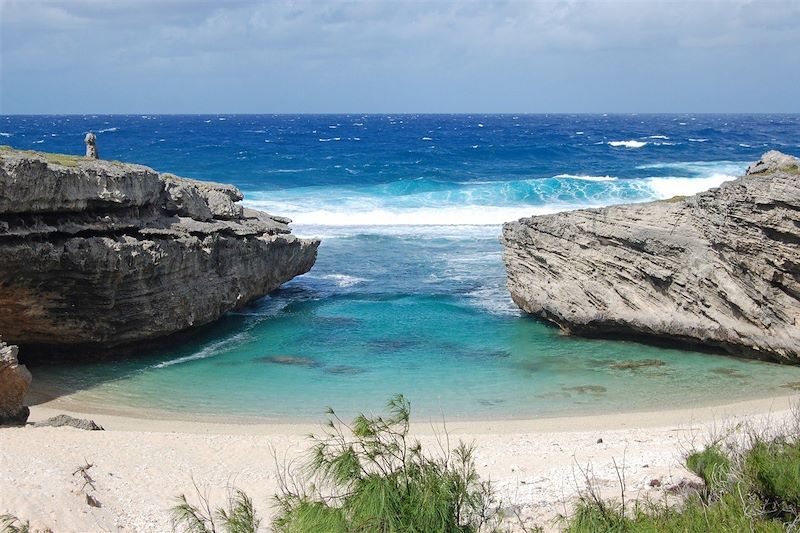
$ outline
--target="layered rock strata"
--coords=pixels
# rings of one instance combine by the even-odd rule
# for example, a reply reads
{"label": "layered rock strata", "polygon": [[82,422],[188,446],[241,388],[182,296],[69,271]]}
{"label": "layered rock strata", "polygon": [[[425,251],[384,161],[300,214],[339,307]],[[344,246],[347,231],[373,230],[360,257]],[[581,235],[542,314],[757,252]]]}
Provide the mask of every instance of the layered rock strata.
{"label": "layered rock strata", "polygon": [[796,364],[800,363],[800,160],[777,152],[768,152],[740,178],[691,197],[597,209],[589,209],[521,219],[504,225],[502,238],[509,290],[515,303],[525,311],[557,324],[564,332],[590,336],[620,336],[681,343],[740,355]]}
{"label": "layered rock strata", "polygon": [[160,174],[145,166],[70,156],[19,151],[3,147],[0,151],[0,331],[6,339],[19,345],[108,347],[154,339],[213,322],[223,314],[266,294],[292,278],[308,271],[313,266],[319,241],[296,238],[290,232],[288,219],[241,207],[242,194],[235,187]]}

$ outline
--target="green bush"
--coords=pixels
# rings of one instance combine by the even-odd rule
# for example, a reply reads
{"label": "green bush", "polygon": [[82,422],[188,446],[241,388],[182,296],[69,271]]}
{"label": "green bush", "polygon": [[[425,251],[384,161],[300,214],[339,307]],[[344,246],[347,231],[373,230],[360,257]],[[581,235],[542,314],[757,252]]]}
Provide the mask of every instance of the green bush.
{"label": "green bush", "polygon": [[752,483],[759,496],[772,506],[772,511],[787,514],[792,518],[800,517],[800,442],[791,442],[784,439],[778,439],[767,442],[757,442],[745,455],[745,473]]}
{"label": "green bush", "polygon": [[785,531],[784,524],[761,517],[749,507],[753,504],[744,494],[734,491],[726,493],[711,503],[707,503],[697,494],[689,495],[681,505],[665,505],[638,503],[629,515],[623,512],[622,505],[612,506],[606,503],[604,508],[591,501],[584,500],[577,506],[575,514],[569,521],[565,531],[569,533],[736,533],[744,532],[765,533],[781,533]]}
{"label": "green bush", "polygon": [[474,466],[472,447],[459,443],[451,452],[444,444],[438,456],[426,456],[420,443],[409,438],[410,403],[401,394],[388,401],[388,418],[359,415],[349,426],[329,410],[330,417],[324,436],[311,438],[315,441],[312,456],[304,471],[305,479],[299,483],[300,489],[290,489],[287,482],[277,498],[280,512],[273,522],[274,530],[281,533],[302,533],[316,531],[331,533],[383,532],[402,533],[471,533],[486,527],[493,513],[492,491],[489,483],[480,481]]}
{"label": "green bush", "polygon": [[730,459],[721,450],[718,444],[714,444],[699,452],[692,453],[687,457],[686,464],[687,468],[701,478],[708,488],[709,491],[716,492],[722,489],[727,481],[731,469]]}

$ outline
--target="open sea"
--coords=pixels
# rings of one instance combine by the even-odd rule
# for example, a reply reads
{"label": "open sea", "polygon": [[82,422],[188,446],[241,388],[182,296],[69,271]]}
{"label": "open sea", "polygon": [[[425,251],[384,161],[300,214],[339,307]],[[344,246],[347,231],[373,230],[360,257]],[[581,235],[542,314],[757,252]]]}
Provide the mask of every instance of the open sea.
{"label": "open sea", "polygon": [[[379,409],[393,393],[410,397],[415,415],[453,419],[521,418],[686,407],[791,393],[785,384],[800,381],[800,368],[618,341],[572,338],[519,312],[507,294],[499,235],[501,222],[555,211],[689,195],[715,186],[740,174],[769,148],[800,156],[800,115],[291,115],[93,116],[0,116],[0,143],[23,149],[83,154],[86,131],[95,131],[101,157],[139,163],[184,176],[235,184],[244,192],[246,205],[292,218],[296,235],[322,237],[316,267],[272,294],[230,314],[182,344],[93,362],[50,363],[34,369],[34,390],[60,393],[65,401],[133,413],[149,408],[170,415],[289,421],[321,419],[326,405],[345,415]],[[658,360],[660,364],[636,367],[630,361]]]}

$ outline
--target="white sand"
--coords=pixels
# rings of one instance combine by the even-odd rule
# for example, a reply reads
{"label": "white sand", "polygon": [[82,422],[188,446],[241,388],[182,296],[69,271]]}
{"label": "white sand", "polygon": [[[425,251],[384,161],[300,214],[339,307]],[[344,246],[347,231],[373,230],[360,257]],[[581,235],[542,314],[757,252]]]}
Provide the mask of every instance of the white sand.
{"label": "white sand", "polygon": [[[91,432],[68,428],[0,428],[0,514],[9,512],[29,521],[36,528],[49,528],[57,532],[82,531],[170,531],[168,508],[180,492],[194,497],[193,481],[217,503],[222,503],[229,485],[245,490],[254,500],[266,527],[272,512],[271,496],[277,491],[276,468],[273,456],[299,458],[308,447],[307,433],[319,431],[320,426],[283,424],[230,425],[201,422],[122,417],[106,414],[69,413],[56,401],[32,408],[31,422],[65,412],[98,421],[107,431]],[[649,481],[656,478],[666,485],[690,476],[681,465],[685,451],[702,444],[710,432],[742,419],[759,423],[778,423],[789,416],[790,399],[785,397],[720,406],[652,413],[494,422],[450,422],[446,426],[452,440],[475,441],[477,464],[482,476],[494,481],[506,507],[519,507],[523,516],[557,529],[552,520],[569,508],[583,482],[578,467],[589,466],[597,482],[609,496],[620,494],[614,462],[624,467],[626,490],[632,496],[650,491]],[[94,465],[89,472],[95,480],[96,491],[88,490],[103,506],[91,508],[80,490],[84,482],[72,473],[87,461]],[[431,424],[418,420],[412,431],[428,446],[436,443]]]}

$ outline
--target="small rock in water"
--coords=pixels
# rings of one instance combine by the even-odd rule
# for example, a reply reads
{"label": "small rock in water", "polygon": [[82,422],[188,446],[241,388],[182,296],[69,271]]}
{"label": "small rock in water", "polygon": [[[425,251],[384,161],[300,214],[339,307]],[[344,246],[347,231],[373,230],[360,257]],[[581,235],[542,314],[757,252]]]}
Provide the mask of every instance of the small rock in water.
{"label": "small rock in water", "polygon": [[67,426],[79,429],[93,431],[104,431],[103,427],[96,424],[93,420],[83,419],[78,419],[67,415],[61,414],[43,421],[35,422],[32,427],[62,427]]}
{"label": "small rock in water", "polygon": [[602,394],[608,391],[605,387],[597,385],[581,385],[583,386],[566,387],[562,388],[566,391],[576,392],[580,394]]}
{"label": "small rock in water", "polygon": [[598,444],[602,444],[603,443],[603,439],[601,438],[597,438],[599,439],[595,442]]}
{"label": "small rock in water", "polygon": [[618,361],[610,365],[610,368],[617,370],[633,370],[650,367],[658,367],[666,365],[664,361],[657,359],[646,359],[642,360],[632,360]]}
{"label": "small rock in water", "polygon": [[342,365],[330,367],[325,369],[325,372],[333,374],[354,375],[363,373],[364,371],[362,368],[348,366]]}
{"label": "small rock in water", "polygon": [[322,364],[312,359],[299,356],[265,356],[254,359],[256,362],[277,364],[293,366],[301,366],[311,368],[319,367]]}
{"label": "small rock in water", "polygon": [[711,370],[711,372],[720,375],[729,377],[740,378],[744,378],[746,377],[743,373],[738,370],[732,368],[718,367],[720,368],[715,368]]}

